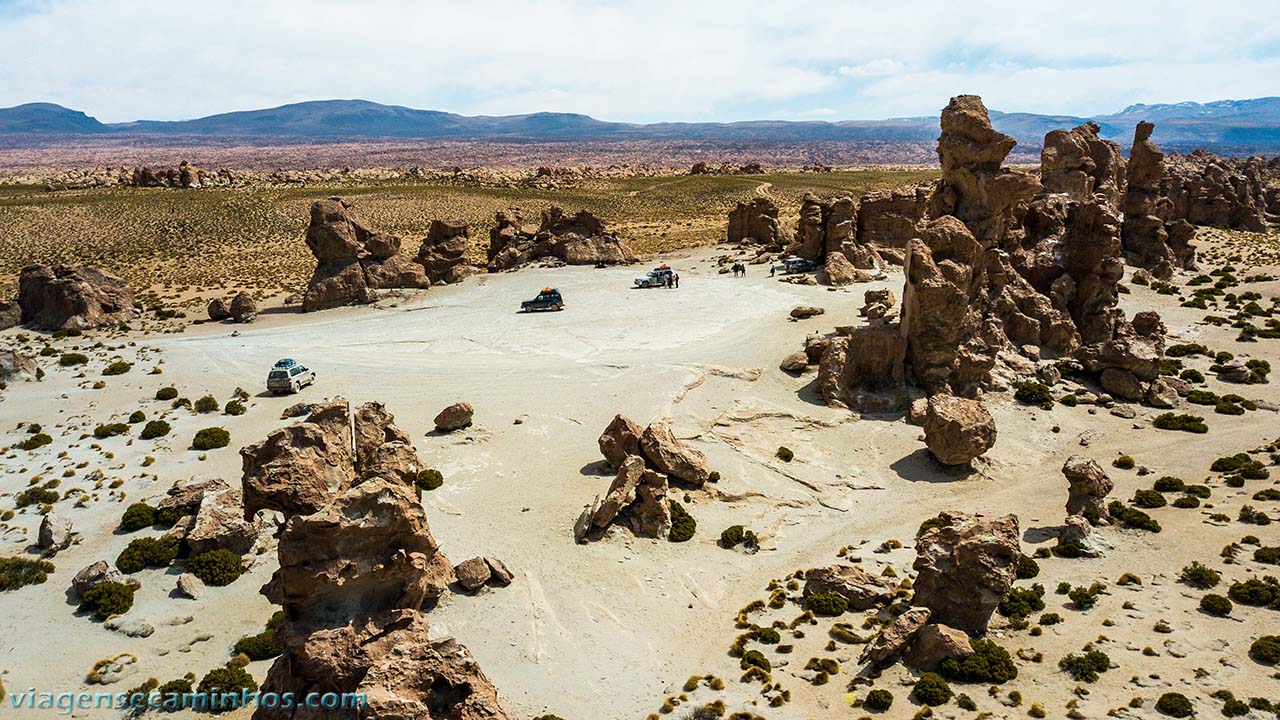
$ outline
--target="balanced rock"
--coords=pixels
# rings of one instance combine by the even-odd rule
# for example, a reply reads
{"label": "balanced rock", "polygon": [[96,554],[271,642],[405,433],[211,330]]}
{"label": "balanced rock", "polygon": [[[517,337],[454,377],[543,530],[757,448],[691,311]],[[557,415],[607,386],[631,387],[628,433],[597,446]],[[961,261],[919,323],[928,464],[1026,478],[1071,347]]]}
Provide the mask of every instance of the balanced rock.
{"label": "balanced rock", "polygon": [[1066,510],[1069,515],[1095,514],[1104,520],[1109,517],[1106,505],[1106,498],[1114,487],[1114,483],[1096,461],[1079,456],[1073,455],[1067,459],[1061,470],[1069,482],[1068,497]]}
{"label": "balanced rock", "polygon": [[351,486],[354,475],[354,456],[350,434],[350,414],[347,402],[339,397],[330,402],[316,404],[305,421],[274,430],[263,442],[246,446],[241,451],[243,470],[242,484],[245,519],[251,518],[260,509],[278,510],[286,515],[315,513],[335,494]]}

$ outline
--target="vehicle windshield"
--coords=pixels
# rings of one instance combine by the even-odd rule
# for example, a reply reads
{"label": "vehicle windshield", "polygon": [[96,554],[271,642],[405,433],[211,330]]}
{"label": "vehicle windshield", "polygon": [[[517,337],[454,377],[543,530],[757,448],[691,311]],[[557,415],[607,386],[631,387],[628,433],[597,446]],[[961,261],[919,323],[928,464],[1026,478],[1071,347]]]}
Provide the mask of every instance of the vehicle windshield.
{"label": "vehicle windshield", "polygon": [[274,370],[269,373],[269,379],[283,379],[288,377],[288,373],[283,370]]}

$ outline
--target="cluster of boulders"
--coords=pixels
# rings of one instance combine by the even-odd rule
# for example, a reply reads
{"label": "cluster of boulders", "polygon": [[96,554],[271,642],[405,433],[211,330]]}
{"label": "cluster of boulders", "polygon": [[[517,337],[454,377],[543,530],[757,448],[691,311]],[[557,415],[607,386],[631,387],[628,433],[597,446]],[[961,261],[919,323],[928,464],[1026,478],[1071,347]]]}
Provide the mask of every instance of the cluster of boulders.
{"label": "cluster of boulders", "polygon": [[241,290],[228,302],[219,298],[212,299],[207,308],[207,313],[210,320],[217,321],[231,320],[237,323],[250,323],[256,320],[258,312],[257,304],[250,293]]}
{"label": "cluster of boulders", "polygon": [[488,249],[488,270],[493,272],[511,269],[532,262],[548,258],[570,265],[629,264],[637,261],[635,256],[622,238],[608,231],[604,222],[588,211],[582,210],[570,217],[561,207],[554,206],[542,212],[540,225],[535,229],[525,227],[520,210],[513,208],[495,214],[496,225],[490,232],[490,241]]}
{"label": "cluster of boulders", "polygon": [[185,160],[175,167],[154,169],[146,166],[133,168],[127,181],[120,183],[136,187],[162,187],[195,188],[230,185],[235,182],[235,175],[230,170],[207,171],[200,169]]}
{"label": "cluster of boulders", "polygon": [[761,163],[753,161],[741,164],[732,163],[727,161],[714,165],[704,161],[698,161],[691,166],[688,172],[689,175],[724,175],[747,174],[763,174],[765,171]]}
{"label": "cluster of boulders", "polygon": [[401,253],[401,241],[398,237],[375,233],[340,197],[313,202],[305,241],[318,263],[302,299],[302,308],[305,312],[374,301],[377,290],[397,288],[424,288],[430,285],[424,269]]}
{"label": "cluster of boulders", "polygon": [[728,242],[735,244],[751,244],[779,250],[783,244],[783,234],[778,217],[778,209],[775,203],[767,197],[757,197],[749,201],[739,201],[729,214],[728,229]]}
{"label": "cluster of boulders", "polygon": [[1160,187],[1161,196],[1168,202],[1162,214],[1169,220],[1185,220],[1195,224],[1265,233],[1270,223],[1280,222],[1280,194],[1273,186],[1268,193],[1268,179],[1280,174],[1280,164],[1274,159],[1269,163],[1261,158],[1222,158],[1202,150],[1186,155],[1178,155],[1167,159]]}
{"label": "cluster of boulders", "polygon": [[19,277],[19,293],[16,300],[0,302],[0,330],[22,324],[43,330],[75,329],[82,330],[127,324],[138,315],[133,288],[122,278],[89,266],[49,266],[36,264],[23,268]]}
{"label": "cluster of boulders", "polygon": [[[264,442],[243,449],[245,512],[261,507],[282,513],[287,519],[278,541],[279,567],[262,593],[284,610],[284,619],[274,627],[274,640],[284,651],[271,668],[261,690],[278,693],[362,693],[368,698],[362,716],[396,719],[444,717],[472,720],[506,718],[493,686],[468,651],[451,638],[432,638],[421,607],[436,600],[458,576],[430,533],[425,513],[413,493],[420,463],[409,438],[380,403],[368,403],[352,412],[344,399],[314,405],[305,421],[273,432]],[[260,706],[253,716],[258,720],[295,718],[292,710]],[[489,572],[481,584],[498,574],[509,582],[510,574],[502,564],[480,561]],[[472,572],[473,560],[464,569],[468,584],[484,573]]]}
{"label": "cluster of boulders", "polygon": [[[865,649],[861,657],[862,662],[881,665],[900,659],[913,668],[931,670],[946,658],[963,658],[974,653],[969,636],[984,634],[994,611],[1012,586],[1021,555],[1018,520],[1014,515],[996,516],[946,511],[937,516],[917,538],[913,605],[884,627]],[[870,585],[876,597],[880,597],[878,586]]]}
{"label": "cluster of boulders", "polygon": [[601,536],[615,522],[624,524],[640,537],[665,537],[673,525],[668,493],[673,482],[692,488],[702,487],[712,476],[703,453],[676,438],[665,423],[655,422],[644,428],[622,415],[616,415],[597,441],[607,466],[618,471],[603,499],[598,496],[583,511],[574,526],[575,541],[582,543]]}
{"label": "cluster of boulders", "polygon": [[[1033,381],[1054,361],[1040,358],[1041,347],[1056,357],[1074,357],[1083,369],[1128,400],[1167,393],[1156,387],[1165,331],[1155,313],[1138,313],[1130,323],[1117,305],[1125,254],[1120,211],[1114,203],[1149,185],[1148,160],[1130,162],[1128,175],[1117,145],[1100,139],[1093,124],[1049,134],[1042,158],[1042,178],[1002,166],[1015,141],[992,128],[986,109],[977,96],[959,96],[943,110],[938,150],[943,176],[927,196],[927,211],[913,226],[916,234],[902,246],[905,282],[898,320],[839,329],[835,336],[810,338],[805,353],[819,368],[818,387],[827,403],[869,413],[905,410],[915,387],[930,397],[941,395],[970,402],[930,402],[925,438],[937,458],[946,464],[962,464],[988,448],[996,435],[988,413],[972,402],[982,391],[1001,386],[999,378],[1022,375]],[[1174,267],[1185,267],[1193,255],[1169,238],[1182,236],[1156,217],[1159,227],[1154,236]],[[819,223],[811,222],[805,253],[818,249]],[[823,218],[847,218],[833,206]]]}
{"label": "cluster of boulders", "polygon": [[470,227],[462,220],[437,220],[432,221],[415,261],[423,266],[428,280],[433,284],[459,282],[469,276],[482,271],[469,263],[466,256],[470,248]]}

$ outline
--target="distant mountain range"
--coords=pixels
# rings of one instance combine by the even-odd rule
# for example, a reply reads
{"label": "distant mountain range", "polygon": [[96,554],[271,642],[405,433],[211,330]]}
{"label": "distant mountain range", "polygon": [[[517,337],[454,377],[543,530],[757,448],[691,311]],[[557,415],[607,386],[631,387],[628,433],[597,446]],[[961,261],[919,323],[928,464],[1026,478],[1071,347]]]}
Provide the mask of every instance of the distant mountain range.
{"label": "distant mountain range", "polygon": [[[33,103],[0,110],[0,132],[7,147],[47,144],[64,137],[113,136],[162,139],[166,137],[249,138],[260,141],[328,141],[373,138],[516,141],[520,142],[640,140],[722,142],[795,142],[818,141],[879,142],[933,142],[939,133],[937,116],[864,121],[756,121],[721,123],[622,123],[601,121],[582,114],[553,113],[501,116],[471,116],[379,104],[362,100],[326,100],[291,104],[269,109],[235,112],[182,121],[147,121],[105,124],[84,113],[49,103]],[[1155,141],[1174,148],[1233,148],[1245,152],[1280,152],[1280,96],[1254,99],[1131,106],[1117,113],[1089,118],[991,111],[994,127],[1015,137],[1024,148],[1038,148],[1048,130],[1069,128],[1090,120],[1100,124],[1102,136],[1128,146],[1138,120],[1156,121]]]}

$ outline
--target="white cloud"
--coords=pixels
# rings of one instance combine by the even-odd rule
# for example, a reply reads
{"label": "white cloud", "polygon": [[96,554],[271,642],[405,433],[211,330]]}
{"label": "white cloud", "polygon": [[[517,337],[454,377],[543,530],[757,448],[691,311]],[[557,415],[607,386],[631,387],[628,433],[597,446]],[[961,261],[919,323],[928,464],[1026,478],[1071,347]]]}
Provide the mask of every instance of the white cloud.
{"label": "white cloud", "polygon": [[1280,23],[1266,21],[1274,12],[1266,0],[1210,3],[1170,0],[1160,6],[1121,0],[1092,12],[1065,12],[1058,5],[1005,0],[970,0],[961,12],[944,0],[888,4],[874,0],[831,3],[810,14],[785,4],[744,4],[737,0],[540,0],[484,0],[462,3],[439,0],[226,0],[214,3],[176,3],[157,0],[28,0],[17,13],[0,9],[0,65],[8,71],[0,86],[0,106],[43,100],[81,109],[106,121],[183,118],[307,99],[350,97],[472,114],[555,110],[581,112],[609,120],[719,120],[798,115],[812,108],[832,109],[841,119],[934,113],[955,93],[978,92],[995,108],[1084,114],[1115,110],[1131,102],[1254,96],[1273,92]]}

